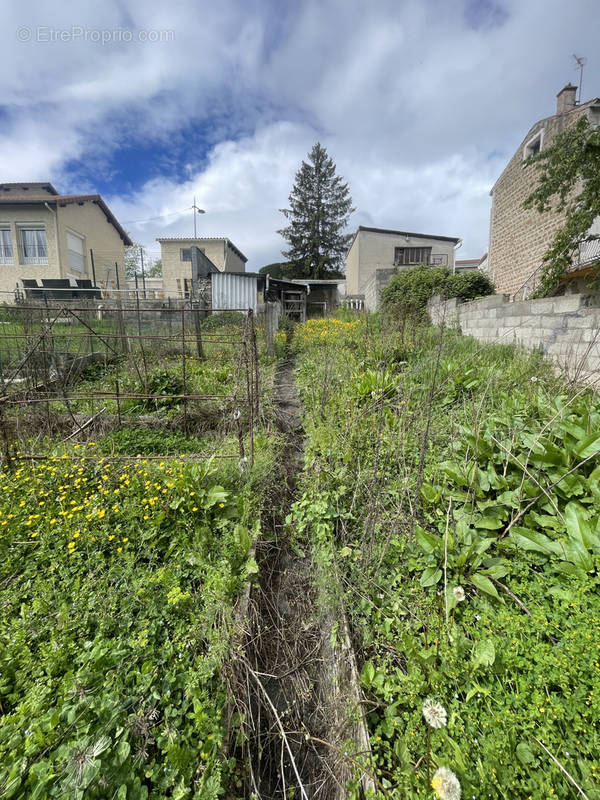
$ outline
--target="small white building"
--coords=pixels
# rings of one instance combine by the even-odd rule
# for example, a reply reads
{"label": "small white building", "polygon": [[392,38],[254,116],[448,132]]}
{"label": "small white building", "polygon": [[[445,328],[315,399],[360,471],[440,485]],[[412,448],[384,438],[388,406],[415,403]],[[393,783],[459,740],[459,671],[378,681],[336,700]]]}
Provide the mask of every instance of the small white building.
{"label": "small white building", "polygon": [[347,300],[349,305],[371,311],[378,310],[380,293],[398,270],[422,264],[434,266],[444,266],[454,269],[455,249],[461,243],[461,238],[417,233],[395,230],[359,226],[354,236],[346,257]]}

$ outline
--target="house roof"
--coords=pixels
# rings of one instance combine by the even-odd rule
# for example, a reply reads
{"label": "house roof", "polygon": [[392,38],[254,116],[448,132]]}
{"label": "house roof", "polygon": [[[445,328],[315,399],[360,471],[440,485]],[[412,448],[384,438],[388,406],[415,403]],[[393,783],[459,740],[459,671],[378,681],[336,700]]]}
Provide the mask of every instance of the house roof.
{"label": "house roof", "polygon": [[486,252],[482,257],[474,259],[455,260],[455,266],[457,267],[462,266],[473,265],[477,266],[481,264],[485,259],[489,253]]}
{"label": "house roof", "polygon": [[0,191],[6,187],[12,189],[18,187],[24,191],[28,191],[32,188],[46,189],[51,194],[56,195],[60,194],[51,183],[47,182],[4,182],[0,184]]}
{"label": "house roof", "polygon": [[166,242],[191,242],[189,243],[205,241],[221,241],[226,242],[229,247],[246,263],[249,259],[238,249],[228,237],[196,237],[198,238],[190,237],[157,237],[156,239],[159,243]]}
{"label": "house roof", "polygon": [[373,227],[359,226],[354,235],[351,243],[349,249],[352,247],[356,238],[361,231],[390,235],[419,238],[452,242],[457,244],[462,240],[457,237],[440,236],[429,234],[418,233],[391,229],[382,229]]}
{"label": "house roof", "polygon": [[[101,210],[107,219],[117,231],[125,246],[131,246],[133,243],[126,231],[122,227],[99,194],[75,195],[60,195],[50,183],[40,184],[8,184],[2,183],[0,187],[0,205],[18,205],[48,203],[63,206],[71,204],[82,204],[86,202],[94,202]],[[17,194],[10,192],[4,194],[1,190],[5,186],[27,186],[50,187],[53,193],[51,196],[47,194],[22,192]]]}

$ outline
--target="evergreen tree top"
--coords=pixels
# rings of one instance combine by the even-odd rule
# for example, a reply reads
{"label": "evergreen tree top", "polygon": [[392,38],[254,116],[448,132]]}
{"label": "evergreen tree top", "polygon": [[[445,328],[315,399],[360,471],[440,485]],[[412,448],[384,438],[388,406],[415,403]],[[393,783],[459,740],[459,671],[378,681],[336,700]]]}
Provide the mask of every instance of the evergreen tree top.
{"label": "evergreen tree top", "polygon": [[289,222],[288,226],[278,231],[287,242],[289,248],[283,252],[284,257],[291,263],[298,277],[320,279],[340,271],[352,235],[344,233],[350,215],[354,210],[348,186],[336,172],[336,165],[323,146],[318,141],[308,154],[307,161],[303,160],[296,174],[294,183],[288,199],[289,208],[280,210]]}

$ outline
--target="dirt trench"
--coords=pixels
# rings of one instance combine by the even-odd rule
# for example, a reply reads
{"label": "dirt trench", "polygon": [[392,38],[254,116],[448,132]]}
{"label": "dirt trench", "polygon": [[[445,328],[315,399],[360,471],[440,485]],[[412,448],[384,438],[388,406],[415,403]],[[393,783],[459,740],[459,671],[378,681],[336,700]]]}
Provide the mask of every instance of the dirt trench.
{"label": "dirt trench", "polygon": [[[278,472],[268,504],[271,512],[263,522],[265,533],[255,548],[260,578],[247,595],[245,606],[245,632],[237,678],[238,708],[244,708],[247,770],[246,796],[258,800],[280,800],[291,797],[306,800],[336,800],[347,797],[346,783],[356,772],[356,764],[371,755],[361,705],[355,664],[345,621],[337,624],[339,644],[332,645],[333,616],[319,609],[314,582],[315,566],[311,560],[308,542],[292,542],[285,518],[296,497],[297,477],[302,469],[304,442],[293,360],[285,359],[278,366],[275,379],[275,407],[276,423],[283,436]],[[371,785],[363,775],[363,786]]]}

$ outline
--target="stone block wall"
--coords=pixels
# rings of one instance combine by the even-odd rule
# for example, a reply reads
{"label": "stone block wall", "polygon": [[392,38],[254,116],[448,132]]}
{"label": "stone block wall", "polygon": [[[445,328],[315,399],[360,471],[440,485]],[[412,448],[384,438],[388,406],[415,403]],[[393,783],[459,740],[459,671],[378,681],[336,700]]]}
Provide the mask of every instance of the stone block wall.
{"label": "stone block wall", "polygon": [[600,379],[600,305],[592,305],[589,297],[580,293],[560,297],[511,302],[507,295],[495,295],[477,300],[463,303],[455,299],[443,300],[439,297],[432,298],[428,305],[429,315],[434,324],[444,324],[448,327],[458,326],[464,335],[470,335],[483,342],[502,344],[517,344],[529,350],[539,349],[553,359],[560,370],[569,378],[592,384]]}
{"label": "stone block wall", "polygon": [[535,209],[523,209],[523,203],[539,182],[537,166],[525,164],[528,143],[540,136],[542,150],[549,148],[557,135],[576,122],[584,113],[593,122],[596,118],[594,109],[584,105],[539,121],[529,131],[492,189],[492,204],[490,222],[489,255],[488,260],[490,276],[499,293],[515,294],[526,282],[542,263],[543,257],[555,235],[564,222],[564,213],[557,211],[540,213]]}

